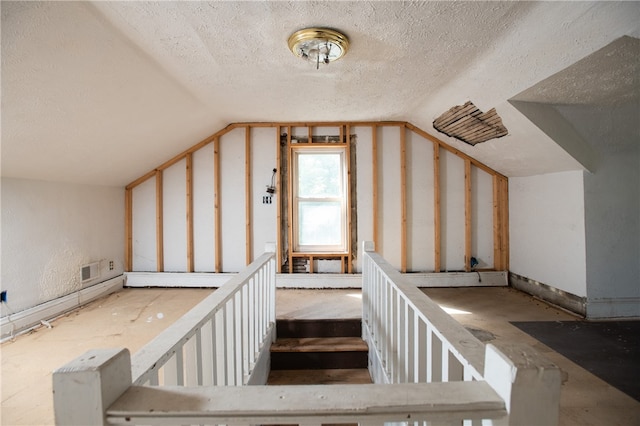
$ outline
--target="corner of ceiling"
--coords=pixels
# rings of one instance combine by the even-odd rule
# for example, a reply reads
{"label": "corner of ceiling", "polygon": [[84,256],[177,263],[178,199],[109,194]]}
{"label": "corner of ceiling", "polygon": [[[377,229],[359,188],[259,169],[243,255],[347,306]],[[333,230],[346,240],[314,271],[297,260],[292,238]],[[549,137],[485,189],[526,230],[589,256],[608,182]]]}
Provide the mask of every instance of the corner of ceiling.
{"label": "corner of ceiling", "polygon": [[597,163],[597,154],[576,130],[572,124],[551,104],[511,99],[507,101],[528,119],[565,151],[577,161],[587,170],[591,172],[595,171]]}

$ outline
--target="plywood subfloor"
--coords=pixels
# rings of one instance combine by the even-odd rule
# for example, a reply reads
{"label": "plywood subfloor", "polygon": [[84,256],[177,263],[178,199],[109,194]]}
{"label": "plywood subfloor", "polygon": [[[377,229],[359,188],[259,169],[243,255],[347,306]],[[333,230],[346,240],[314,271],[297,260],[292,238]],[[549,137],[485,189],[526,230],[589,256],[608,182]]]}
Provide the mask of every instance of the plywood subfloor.
{"label": "plywood subfloor", "polygon": [[[185,312],[209,294],[211,290],[189,289],[129,289],[96,301],[81,309],[52,322],[53,329],[41,328],[30,334],[18,337],[15,341],[2,344],[0,351],[2,358],[2,389],[1,425],[53,425],[51,382],[51,372],[91,348],[128,347],[134,352]],[[509,288],[456,288],[452,289],[427,289],[426,293],[450,312],[462,324],[495,341],[521,341],[529,344],[547,356],[568,374],[568,380],[562,387],[560,418],[560,426],[640,425],[640,403],[611,386],[513,326],[509,321],[568,321],[576,318]],[[277,290],[277,317],[282,318],[360,318],[361,302],[359,290]]]}

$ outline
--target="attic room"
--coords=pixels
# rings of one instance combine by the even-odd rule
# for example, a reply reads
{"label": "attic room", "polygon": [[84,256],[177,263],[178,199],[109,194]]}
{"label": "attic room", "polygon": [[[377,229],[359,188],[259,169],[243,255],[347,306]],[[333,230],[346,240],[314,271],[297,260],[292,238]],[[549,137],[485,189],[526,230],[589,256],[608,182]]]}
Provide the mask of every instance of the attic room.
{"label": "attic room", "polygon": [[[391,266],[420,288],[506,287],[534,301],[544,301],[587,321],[640,318],[640,2],[64,2],[1,2],[2,45],[1,276],[0,331],[5,341],[26,330],[122,288],[185,287],[195,292],[219,286],[261,256],[267,243],[275,243],[278,287],[321,290],[358,288],[363,268],[363,242],[370,241]],[[340,204],[339,222],[318,232],[333,241],[331,251],[318,250],[314,241],[305,246],[304,220],[295,179],[305,174],[304,155],[337,158],[342,198],[320,197],[328,205]],[[298,29],[331,27],[349,39],[340,60],[308,61],[287,41]],[[472,143],[439,124],[471,102],[480,118],[492,113],[505,129],[499,136]],[[640,419],[638,400],[629,399],[627,415]],[[326,206],[316,217],[335,211]]]}

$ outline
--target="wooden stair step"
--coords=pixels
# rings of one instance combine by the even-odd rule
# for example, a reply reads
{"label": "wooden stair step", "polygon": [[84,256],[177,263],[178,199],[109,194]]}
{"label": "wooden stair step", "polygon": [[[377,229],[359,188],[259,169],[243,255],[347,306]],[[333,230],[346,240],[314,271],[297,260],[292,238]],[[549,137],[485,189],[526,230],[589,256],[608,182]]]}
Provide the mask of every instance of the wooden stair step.
{"label": "wooden stair step", "polygon": [[278,319],[276,322],[276,336],[284,338],[307,337],[357,337],[362,336],[362,327],[360,318],[354,318],[350,319]]}
{"label": "wooden stair step", "polygon": [[355,369],[327,369],[305,370],[274,370],[270,373],[267,384],[270,385],[304,385],[317,384],[321,385],[338,384],[368,384],[372,383],[368,370],[363,368]]}
{"label": "wooden stair step", "polygon": [[359,337],[306,337],[304,338],[289,338],[277,339],[275,343],[271,345],[271,352],[362,352],[368,352],[368,344]]}

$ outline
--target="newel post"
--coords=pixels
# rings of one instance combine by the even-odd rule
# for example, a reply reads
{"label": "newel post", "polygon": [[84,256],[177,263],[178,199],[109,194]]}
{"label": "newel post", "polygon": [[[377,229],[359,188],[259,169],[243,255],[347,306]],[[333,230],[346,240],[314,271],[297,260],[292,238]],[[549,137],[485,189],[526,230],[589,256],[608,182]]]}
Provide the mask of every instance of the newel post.
{"label": "newel post", "polygon": [[55,420],[56,425],[101,425],[106,424],[106,411],[131,385],[131,369],[130,354],[128,349],[99,349],[91,350],[53,372],[53,389]]}
{"label": "newel post", "polygon": [[511,426],[518,425],[540,425],[553,426],[558,424],[560,393],[562,374],[560,368],[551,362],[528,345],[522,344],[516,344],[500,345],[499,350],[494,344],[486,344],[484,378],[504,400],[509,414],[507,424]]}

